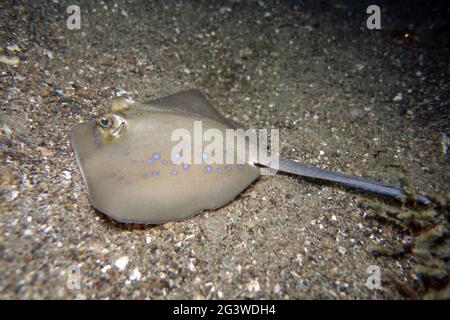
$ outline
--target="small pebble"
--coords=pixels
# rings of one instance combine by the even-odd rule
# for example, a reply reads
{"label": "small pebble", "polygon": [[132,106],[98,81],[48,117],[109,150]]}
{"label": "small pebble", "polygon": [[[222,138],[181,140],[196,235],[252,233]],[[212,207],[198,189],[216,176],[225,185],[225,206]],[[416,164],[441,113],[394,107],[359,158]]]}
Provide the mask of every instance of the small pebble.
{"label": "small pebble", "polygon": [[67,180],[71,180],[71,173],[68,171],[63,171],[62,173],[63,177]]}
{"label": "small pebble", "polygon": [[20,63],[20,59],[17,57],[9,57],[4,55],[0,55],[0,63],[3,63],[9,65],[18,65]]}
{"label": "small pebble", "polygon": [[19,196],[19,192],[17,191],[13,191],[12,190],[11,195],[10,199],[12,200],[14,200]]}
{"label": "small pebble", "polygon": [[247,287],[248,291],[253,292],[259,292],[261,289],[260,285],[257,279],[255,279],[251,281],[247,284]]}
{"label": "small pebble", "polygon": [[101,270],[102,273],[105,273],[109,271],[112,267],[111,265],[108,265],[104,266]]}
{"label": "small pebble", "polygon": [[5,48],[9,51],[14,53],[15,52],[21,51],[20,47],[16,44],[13,44],[8,46]]}
{"label": "small pebble", "polygon": [[23,233],[23,235],[26,237],[30,237],[34,235],[32,234],[34,234],[32,230],[28,229],[26,229]]}
{"label": "small pebble", "polygon": [[131,273],[129,279],[132,281],[140,280],[141,276],[141,274],[139,270],[137,269],[139,268],[135,268]]}
{"label": "small pebble", "polygon": [[46,55],[49,59],[53,59],[53,52],[47,49],[44,49],[43,51],[44,55]]}
{"label": "small pebble", "polygon": [[127,256],[123,256],[119,258],[114,262],[114,266],[120,271],[124,271],[129,262],[129,257]]}
{"label": "small pebble", "polygon": [[277,283],[274,287],[274,293],[278,295],[280,295],[282,293],[282,289],[280,285]]}
{"label": "small pebble", "polygon": [[402,93],[397,93],[397,94],[393,99],[394,102],[398,102],[402,101],[403,97]]}

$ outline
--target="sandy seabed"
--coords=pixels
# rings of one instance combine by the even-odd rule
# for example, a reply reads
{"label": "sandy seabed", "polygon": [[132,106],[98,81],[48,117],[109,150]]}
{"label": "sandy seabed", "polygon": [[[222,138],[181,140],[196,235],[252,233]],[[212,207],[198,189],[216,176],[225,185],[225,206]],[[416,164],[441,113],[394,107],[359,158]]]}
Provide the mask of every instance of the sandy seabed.
{"label": "sandy seabed", "polygon": [[[382,30],[368,30],[365,25],[367,5],[351,6],[352,1],[307,1],[299,3],[263,1],[173,1],[151,2],[141,1],[81,2],[81,30],[67,30],[66,2],[33,1],[29,3],[2,0],[0,14],[0,99],[1,207],[0,222],[0,298],[158,299],[163,298],[384,299],[405,297],[383,275],[390,274],[418,291],[425,289],[410,272],[417,260],[409,254],[396,258],[372,255],[371,246],[407,243],[413,236],[377,219],[367,205],[375,197],[329,184],[283,175],[260,178],[231,203],[218,210],[201,213],[186,221],[155,226],[123,225],[114,222],[92,208],[70,144],[70,130],[76,123],[93,118],[112,96],[123,93],[141,102],[189,89],[199,88],[223,115],[249,128],[280,128],[281,155],[325,168],[397,184],[403,174],[415,191],[445,193],[449,187],[448,155],[449,95],[449,47],[440,30],[448,31],[446,6],[395,5],[379,0],[382,11]],[[368,266],[379,265],[382,277],[382,290],[370,290],[365,286]],[[80,288],[72,288],[67,282],[73,269],[79,270]],[[413,39],[401,38],[408,29]]]}

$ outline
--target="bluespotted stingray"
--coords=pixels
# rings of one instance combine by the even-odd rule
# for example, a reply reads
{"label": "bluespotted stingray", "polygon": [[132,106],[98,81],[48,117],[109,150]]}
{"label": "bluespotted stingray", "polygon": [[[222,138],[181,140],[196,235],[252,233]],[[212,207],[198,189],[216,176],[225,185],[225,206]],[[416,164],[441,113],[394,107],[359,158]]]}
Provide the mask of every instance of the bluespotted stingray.
{"label": "bluespotted stingray", "polygon": [[[92,206],[112,218],[120,222],[156,224],[186,219],[203,210],[219,208],[232,200],[259,177],[261,168],[269,165],[265,162],[260,163],[246,159],[235,159],[235,163],[221,164],[209,163],[205,161],[198,163],[188,163],[177,161],[173,154],[174,143],[172,137],[173,131],[182,127],[194,136],[195,122],[200,120],[204,130],[214,129],[224,133],[228,129],[237,129],[237,125],[220,114],[208,101],[200,91],[191,90],[148,102],[140,103],[130,99],[120,97],[113,99],[110,113],[100,115],[94,120],[78,124],[72,130],[71,140],[78,164],[82,174]],[[294,161],[280,158],[276,170],[286,173],[335,182],[346,186],[381,195],[401,198],[407,194],[401,187],[342,174],[310,166]],[[416,200],[425,204],[430,202],[426,196],[418,196]],[[206,152],[200,155],[203,161],[209,156]],[[240,148],[249,148],[247,143]],[[193,146],[187,145],[187,149]]]}

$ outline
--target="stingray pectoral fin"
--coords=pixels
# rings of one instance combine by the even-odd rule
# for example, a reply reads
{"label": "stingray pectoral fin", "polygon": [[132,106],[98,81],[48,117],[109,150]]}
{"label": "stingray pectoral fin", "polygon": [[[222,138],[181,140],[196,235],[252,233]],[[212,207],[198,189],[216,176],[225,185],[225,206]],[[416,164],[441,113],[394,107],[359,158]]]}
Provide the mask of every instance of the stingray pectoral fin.
{"label": "stingray pectoral fin", "polygon": [[232,128],[237,128],[237,124],[221,115],[211,104],[200,90],[189,90],[158,99],[147,102],[145,104],[157,105],[166,107],[175,111],[184,112],[201,116],[214,120],[227,125]]}
{"label": "stingray pectoral fin", "polygon": [[109,183],[104,188],[104,183],[110,174],[114,169],[109,170],[105,164],[105,158],[96,123],[92,120],[87,122],[78,124],[72,129],[71,138],[72,145],[79,168],[86,186],[89,199],[92,206],[96,209],[104,213],[114,219],[118,220],[121,218],[115,214],[115,210],[111,210],[111,201],[113,194],[111,191],[115,186]]}
{"label": "stingray pectoral fin", "polygon": [[111,148],[102,144],[100,135],[95,121],[89,121],[84,123],[78,124],[72,129],[71,138],[72,145],[80,171],[84,180],[91,205],[97,210],[118,221],[130,221],[134,222],[132,217],[128,219],[129,212],[129,207],[127,203],[129,188],[121,184],[121,177],[114,175],[120,165],[125,165],[120,161],[116,161],[120,156],[119,149],[123,154],[125,151],[117,147],[115,153],[111,152]]}
{"label": "stingray pectoral fin", "polygon": [[72,129],[71,138],[72,145],[79,168],[86,186],[89,199],[92,206],[96,209],[116,220],[120,220],[121,216],[117,214],[113,206],[118,197],[114,192],[120,189],[116,183],[111,181],[111,173],[115,170],[112,166],[110,154],[101,143],[101,138],[96,124],[94,120],[78,124]]}
{"label": "stingray pectoral fin", "polygon": [[71,142],[74,153],[84,181],[87,187],[90,196],[89,187],[89,182],[85,173],[85,165],[91,154],[95,154],[96,149],[97,149],[95,140],[97,135],[96,129],[97,129],[95,121],[92,120],[84,123],[80,123],[73,127],[71,134]]}

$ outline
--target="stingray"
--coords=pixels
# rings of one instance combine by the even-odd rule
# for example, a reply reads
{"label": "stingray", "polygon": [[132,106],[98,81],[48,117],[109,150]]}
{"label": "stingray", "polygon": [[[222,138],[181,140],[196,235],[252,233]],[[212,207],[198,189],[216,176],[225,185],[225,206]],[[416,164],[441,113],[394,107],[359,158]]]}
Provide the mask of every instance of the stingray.
{"label": "stingray", "polygon": [[[190,90],[144,103],[121,97],[113,99],[110,112],[87,122],[78,124],[72,130],[71,139],[76,158],[87,189],[90,201],[93,207],[119,222],[156,224],[186,219],[204,210],[219,208],[231,201],[257,179],[261,173],[261,168],[269,166],[266,162],[259,163],[246,159],[236,159],[232,164],[218,164],[205,161],[191,163],[175,161],[173,152],[174,144],[172,137],[174,130],[181,128],[192,134],[197,120],[202,122],[203,130],[212,129],[225,133],[226,129],[237,129],[238,125],[221,115],[198,90]],[[406,193],[401,187],[380,182],[346,175],[310,166],[296,161],[280,158],[276,170],[285,173],[334,182],[345,186],[380,195],[398,198],[406,197]],[[426,196],[418,195],[415,201],[425,204],[431,203]],[[184,146],[192,156],[195,152],[190,144]],[[201,157],[204,161],[208,154],[202,152]],[[238,151],[239,145],[232,150]],[[239,147],[248,148],[247,144]]]}

